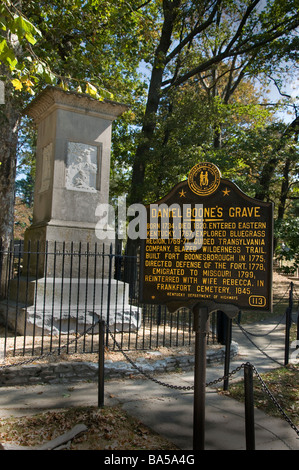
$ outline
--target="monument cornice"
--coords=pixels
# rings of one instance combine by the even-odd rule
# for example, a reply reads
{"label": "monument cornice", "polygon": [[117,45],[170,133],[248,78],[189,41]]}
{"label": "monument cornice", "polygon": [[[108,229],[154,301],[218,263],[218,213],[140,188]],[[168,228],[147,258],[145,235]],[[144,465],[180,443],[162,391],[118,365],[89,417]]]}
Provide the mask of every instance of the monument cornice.
{"label": "monument cornice", "polygon": [[48,86],[24,109],[24,114],[32,118],[36,124],[38,123],[55,109],[62,109],[82,114],[97,116],[107,120],[112,121],[129,109],[129,105],[108,100],[101,101],[92,97],[89,95],[72,91],[65,91],[58,87]]}

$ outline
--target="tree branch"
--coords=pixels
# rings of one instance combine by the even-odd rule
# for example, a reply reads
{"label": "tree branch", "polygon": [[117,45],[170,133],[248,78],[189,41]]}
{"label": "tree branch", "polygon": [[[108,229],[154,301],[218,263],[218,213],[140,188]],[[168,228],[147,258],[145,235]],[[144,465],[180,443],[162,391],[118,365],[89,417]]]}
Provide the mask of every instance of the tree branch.
{"label": "tree branch", "polygon": [[[215,64],[221,62],[221,61],[230,57],[240,56],[253,51],[257,51],[261,47],[273,41],[286,34],[288,31],[293,29],[299,25],[299,20],[294,16],[289,24],[288,28],[284,29],[285,30],[280,29],[281,24],[277,26],[280,30],[273,34],[267,34],[265,38],[259,40],[259,35],[252,39],[257,39],[257,43],[253,41],[249,47],[243,49],[236,46],[233,50],[229,51],[227,46],[225,51],[219,53],[215,56],[202,63],[185,74],[178,78],[169,85],[165,90],[172,86],[178,86],[180,85],[195,75],[200,73],[206,70]],[[249,41],[249,37],[247,40],[243,41],[243,45]],[[272,32],[274,29],[272,27]]]}
{"label": "tree branch", "polygon": [[232,47],[235,42],[241,37],[243,29],[248,19],[252,13],[252,12],[260,1],[261,0],[256,0],[250,5],[249,5],[242,19],[236,32],[234,36],[229,43],[225,51],[225,54],[228,54]]}
{"label": "tree branch", "polygon": [[208,27],[213,21],[219,5],[221,4],[222,0],[217,0],[215,5],[210,15],[206,21],[195,28],[179,43],[177,47],[170,52],[166,59],[166,64],[168,64],[190,41],[196,36]]}

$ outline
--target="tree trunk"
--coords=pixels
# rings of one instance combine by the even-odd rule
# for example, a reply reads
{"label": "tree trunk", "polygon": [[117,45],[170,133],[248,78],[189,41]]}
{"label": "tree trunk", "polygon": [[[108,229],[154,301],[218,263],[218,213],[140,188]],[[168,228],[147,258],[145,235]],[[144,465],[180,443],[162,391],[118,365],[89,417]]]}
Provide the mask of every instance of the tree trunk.
{"label": "tree trunk", "polygon": [[1,206],[0,223],[0,238],[5,249],[9,246],[9,241],[13,239],[14,217],[15,183],[16,171],[16,155],[18,136],[18,127],[21,115],[20,106],[16,100],[12,98],[12,91],[8,79],[5,84],[5,104],[0,105],[0,189]]}
{"label": "tree trunk", "polygon": [[266,200],[269,194],[269,189],[273,174],[278,163],[279,159],[275,157],[274,157],[267,161],[263,167],[260,178],[259,179],[259,187],[256,191],[255,196],[255,198],[262,201]]}
{"label": "tree trunk", "polygon": [[[18,127],[21,115],[18,103],[12,96],[12,92],[10,83],[7,78],[5,85],[5,103],[0,106],[0,198],[1,202],[0,225],[0,244],[1,248],[0,259],[0,297],[5,296],[7,291],[7,284],[11,275],[11,270],[12,266],[9,260],[10,258],[7,252],[13,245],[14,223],[15,180],[16,174],[16,159]],[[0,65],[0,73],[2,71]]]}
{"label": "tree trunk", "polygon": [[[296,117],[288,127],[281,137],[280,142],[275,151],[276,156],[271,158],[263,167],[260,178],[260,188],[256,191],[255,198],[261,200],[265,200],[269,193],[269,189],[272,177],[275,169],[280,159],[279,155],[279,151],[285,146],[288,139],[292,137],[293,135],[296,142],[298,138],[299,128],[299,117]],[[284,171],[289,171],[289,167],[285,167]],[[286,180],[288,180],[288,176],[287,174]],[[281,210],[284,211],[283,207]],[[287,166],[287,160],[286,163]]]}
{"label": "tree trunk", "polygon": [[[286,203],[290,187],[290,181],[289,174],[291,169],[292,163],[294,160],[294,155],[292,157],[288,157],[285,162],[283,174],[283,178],[281,186],[281,190],[279,203],[278,210],[278,220],[283,220],[285,213]],[[297,116],[292,122],[286,131],[285,135],[288,136],[294,134],[293,139],[294,137],[294,143],[298,143],[299,129],[299,117]],[[290,151],[294,153],[294,149]]]}
{"label": "tree trunk", "polygon": [[278,209],[278,215],[277,220],[282,220],[284,217],[285,210],[287,197],[288,197],[289,187],[289,174],[291,162],[291,158],[287,158],[284,167],[283,175],[283,179],[281,184],[281,188],[279,204]]}
{"label": "tree trunk", "polygon": [[151,77],[146,108],[143,121],[143,125],[138,145],[136,151],[132,175],[131,190],[129,198],[130,205],[136,202],[142,202],[143,198],[143,187],[147,162],[150,157],[150,152],[151,144],[156,126],[156,116],[161,96],[161,88],[165,66],[166,55],[170,47],[173,29],[176,17],[179,12],[180,0],[163,0],[164,21],[159,44],[155,52],[155,57]]}

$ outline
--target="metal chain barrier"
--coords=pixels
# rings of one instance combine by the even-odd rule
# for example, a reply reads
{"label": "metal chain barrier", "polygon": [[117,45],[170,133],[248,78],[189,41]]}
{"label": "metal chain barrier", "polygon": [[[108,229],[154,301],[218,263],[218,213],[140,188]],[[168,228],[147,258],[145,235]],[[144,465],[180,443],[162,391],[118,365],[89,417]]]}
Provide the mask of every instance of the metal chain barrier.
{"label": "metal chain barrier", "polygon": [[[242,331],[247,333],[245,334],[256,337],[264,337],[269,335],[275,331],[282,322],[285,317],[286,314],[284,313],[281,318],[278,322],[273,328],[273,329],[269,331],[266,333],[262,334],[258,334],[250,332],[246,330],[242,327]],[[240,323],[239,322],[235,322],[239,325],[237,326],[240,326]]]}
{"label": "metal chain barrier", "polygon": [[142,375],[148,379],[160,385],[173,389],[183,390],[185,391],[194,389],[193,388],[193,386],[177,386],[170,384],[165,383],[151,376],[149,373],[145,372],[142,368],[135,364],[133,360],[123,351],[120,345],[117,341],[109,328],[108,329],[109,333],[113,341],[119,350],[130,364]]}
{"label": "metal chain barrier", "polygon": [[265,356],[270,360],[276,363],[280,366],[283,367],[284,365],[275,359],[270,357],[270,356],[254,343],[251,338],[250,338],[245,330],[240,324],[241,323],[236,322],[237,325],[242,332],[246,337],[252,344],[255,347]]}
{"label": "metal chain barrier", "polygon": [[284,293],[280,298],[280,299],[276,301],[273,305],[273,307],[274,307],[284,300],[287,293],[288,292],[289,292],[292,282],[290,282],[290,283],[286,289]]}
{"label": "metal chain barrier", "polygon": [[299,300],[299,293],[297,292],[296,285],[293,286],[293,291],[295,295],[297,300]]}
{"label": "metal chain barrier", "polygon": [[272,393],[267,386],[258,372],[255,366],[251,364],[252,367],[257,377],[260,382],[263,389],[267,394],[274,404],[278,409],[281,414],[286,421],[296,433],[299,438],[299,430],[296,426],[286,414]]}
{"label": "metal chain barrier", "polygon": [[[297,434],[299,437],[299,430],[284,411],[265,383],[254,365],[247,362],[242,364],[226,375],[225,375],[206,384],[206,387],[215,385],[231,377],[244,368],[246,364],[251,365],[263,389],[277,408],[285,420]],[[159,385],[172,389],[186,391],[194,390],[194,386],[179,386],[160,381],[146,372],[140,367],[136,365],[132,359],[124,352],[108,327],[108,331],[112,339],[121,353],[122,353],[128,362],[142,375],[148,379]],[[0,366],[0,370],[27,364],[46,357],[59,353],[74,342],[79,340],[97,325],[102,320],[99,320],[86,330],[80,334],[79,338],[75,338],[68,343],[60,347],[53,351],[51,351],[40,356],[29,359],[16,364],[9,364]]]}
{"label": "metal chain barrier", "polygon": [[[242,364],[226,375],[210,382],[206,383],[206,387],[218,384],[226,379],[230,378],[245,367],[247,364],[251,365],[261,384],[264,391],[265,391],[286,421],[297,434],[299,437],[299,430],[296,426],[286,414],[261,377],[257,370],[255,366],[248,362]],[[142,375],[148,379],[159,385],[172,389],[180,390],[185,391],[189,391],[194,390],[194,386],[180,386],[167,383],[159,380],[152,376],[148,373],[142,370],[142,368],[136,365],[132,359],[124,352],[119,344],[111,332],[109,328],[108,329],[109,333],[112,339],[120,351],[131,365]]]}
{"label": "metal chain barrier", "polygon": [[[285,317],[286,313],[284,313],[281,317],[277,324],[273,327],[273,329],[264,334],[258,334],[250,332],[246,330],[242,327],[242,331],[247,333],[245,334],[256,337],[264,337],[269,335],[275,331],[282,322]],[[286,295],[289,291],[292,283],[290,283],[286,289],[284,293],[281,297],[273,306],[274,307],[287,298]],[[237,322],[238,326],[240,326],[239,322]]]}
{"label": "metal chain barrier", "polygon": [[[162,382],[143,370],[142,368],[135,364],[133,360],[124,352],[112,333],[109,328],[108,330],[110,335],[112,339],[116,345],[119,350],[130,364],[142,375],[148,379],[162,386],[173,389],[188,391],[194,390],[194,386],[180,386]],[[214,385],[232,376],[242,369],[243,365],[238,367],[232,371],[228,374],[222,377],[212,381],[208,383],[206,383],[206,387]]]}

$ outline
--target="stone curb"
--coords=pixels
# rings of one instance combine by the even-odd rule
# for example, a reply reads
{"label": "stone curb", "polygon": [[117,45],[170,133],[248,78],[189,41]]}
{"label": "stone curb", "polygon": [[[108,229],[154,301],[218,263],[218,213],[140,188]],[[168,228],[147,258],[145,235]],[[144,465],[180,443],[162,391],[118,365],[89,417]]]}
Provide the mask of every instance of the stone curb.
{"label": "stone curb", "polygon": [[[98,364],[93,362],[59,362],[61,363],[43,364],[34,364],[18,366],[0,368],[0,387],[23,385],[49,384],[66,383],[73,383],[83,381],[96,381],[98,378]],[[145,358],[138,358],[134,362],[141,370],[148,374],[160,374],[182,370],[186,371],[194,368],[194,355],[169,356],[158,360],[149,360]],[[114,362],[110,360],[105,360],[105,378],[109,379],[124,378],[130,376],[141,376],[141,373],[127,361],[122,361]],[[225,355],[225,346],[216,350],[207,350],[207,363],[210,364],[224,361]],[[238,344],[232,341],[231,346],[231,358],[238,354]]]}

